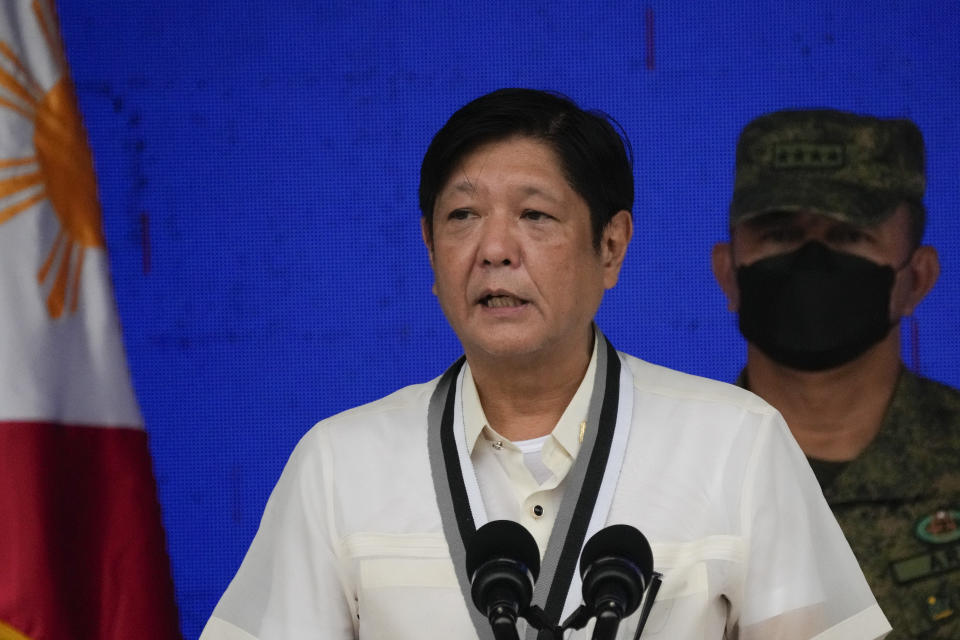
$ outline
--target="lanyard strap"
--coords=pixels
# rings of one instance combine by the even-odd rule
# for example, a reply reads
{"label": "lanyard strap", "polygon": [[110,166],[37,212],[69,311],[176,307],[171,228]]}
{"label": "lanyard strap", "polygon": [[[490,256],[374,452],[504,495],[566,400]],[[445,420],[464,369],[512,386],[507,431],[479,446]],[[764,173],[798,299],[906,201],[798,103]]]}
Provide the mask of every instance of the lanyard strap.
{"label": "lanyard strap", "polygon": [[[542,560],[540,573],[531,602],[543,608],[548,619],[558,624],[579,605],[581,585],[577,564],[584,542],[605,524],[622,464],[632,416],[632,376],[609,341],[598,333],[603,342],[597,352],[597,368],[587,416],[587,427],[581,449],[565,480],[564,496]],[[488,621],[472,604],[470,580],[465,568],[466,548],[479,526],[486,523],[487,517],[465,440],[460,393],[465,359],[461,357],[442,376],[431,398],[428,411],[428,447],[434,485],[443,528],[460,587],[479,638],[490,640],[493,636]],[[530,640],[537,638],[537,630],[529,628],[525,637]]]}

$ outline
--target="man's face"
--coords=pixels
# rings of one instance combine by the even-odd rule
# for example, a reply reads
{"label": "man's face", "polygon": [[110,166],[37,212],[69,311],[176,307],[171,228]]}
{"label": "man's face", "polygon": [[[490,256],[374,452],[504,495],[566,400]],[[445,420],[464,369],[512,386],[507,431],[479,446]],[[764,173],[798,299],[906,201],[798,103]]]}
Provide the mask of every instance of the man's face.
{"label": "man's face", "polygon": [[469,357],[536,357],[573,348],[587,348],[591,340],[590,327],[605,290],[615,285],[631,230],[628,212],[620,212],[605,233],[599,253],[593,248],[589,209],[583,198],[571,189],[551,148],[535,140],[517,137],[485,145],[465,157],[438,195],[434,208],[432,245],[424,229],[435,278],[434,291],[447,318]]}
{"label": "man's face", "polygon": [[731,231],[731,243],[721,243],[714,248],[713,265],[715,276],[726,294],[732,310],[738,310],[739,300],[735,274],[738,267],[752,264],[761,259],[791,252],[811,241],[819,241],[834,250],[859,256],[881,265],[888,265],[898,271],[891,297],[891,319],[895,321],[912,311],[932,285],[932,281],[927,285],[925,274],[920,275],[923,282],[917,283],[913,269],[901,270],[905,265],[912,265],[919,260],[926,271],[928,262],[937,258],[930,247],[923,247],[914,254],[910,238],[910,214],[907,205],[900,205],[893,214],[879,224],[871,226],[860,226],[844,222],[810,211],[769,213],[739,224]]}

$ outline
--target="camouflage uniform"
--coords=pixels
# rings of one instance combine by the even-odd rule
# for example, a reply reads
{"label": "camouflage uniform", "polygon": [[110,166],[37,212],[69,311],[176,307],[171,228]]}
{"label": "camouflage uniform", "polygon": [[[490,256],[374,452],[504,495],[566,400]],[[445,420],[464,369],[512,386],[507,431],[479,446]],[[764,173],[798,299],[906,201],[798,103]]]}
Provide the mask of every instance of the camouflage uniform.
{"label": "camouflage uniform", "polygon": [[[848,463],[825,463],[811,459],[825,496],[858,559],[878,602],[895,630],[885,640],[960,640],[960,463],[960,391],[903,371],[877,437],[859,457]],[[747,388],[743,373],[736,383]]]}
{"label": "camouflage uniform", "polygon": [[[843,464],[810,460],[829,504],[856,555],[878,601],[894,629],[886,640],[960,640],[960,391],[903,371],[877,437],[855,460]],[[887,218],[900,202],[908,202],[921,211],[925,184],[923,138],[918,128],[909,120],[886,120],[828,110],[782,111],[759,117],[747,125],[738,140],[734,194],[730,207],[730,227],[770,211],[813,211],[831,218],[868,227]],[[737,383],[747,387],[744,373]]]}

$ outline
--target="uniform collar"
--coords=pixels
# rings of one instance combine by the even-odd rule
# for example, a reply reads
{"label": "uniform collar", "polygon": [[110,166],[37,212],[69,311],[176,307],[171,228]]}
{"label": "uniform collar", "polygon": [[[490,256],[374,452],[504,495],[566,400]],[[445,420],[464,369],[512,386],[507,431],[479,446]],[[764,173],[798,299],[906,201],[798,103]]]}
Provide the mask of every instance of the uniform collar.
{"label": "uniform collar", "polygon": [[[908,424],[924,420],[923,416],[915,415],[920,382],[917,376],[902,368],[890,402],[885,412],[881,427],[874,439],[855,459],[851,460],[829,485],[823,488],[824,496],[831,505],[863,501],[894,500],[909,500],[918,498],[930,492],[932,479],[926,458],[927,454],[925,447],[916,447],[917,429],[924,432],[929,425],[917,424],[914,429],[906,428]],[[747,374],[744,368],[736,382],[738,386],[749,389]]]}
{"label": "uniform collar", "polygon": [[830,504],[862,501],[895,500],[915,500],[931,492],[934,469],[926,459],[929,455],[928,446],[917,446],[916,438],[930,431],[930,424],[914,424],[918,421],[924,423],[930,418],[916,411],[920,382],[919,378],[906,370],[902,370],[879,431],[874,439],[837,477],[823,493]]}
{"label": "uniform collar", "polygon": [[[552,436],[569,455],[571,459],[575,459],[579,451],[582,439],[580,426],[585,423],[595,379],[597,366],[597,355],[599,346],[603,341],[602,335],[595,329],[592,355],[586,371],[577,390],[551,433]],[[462,387],[462,408],[467,447],[472,452],[483,434],[486,439],[503,440],[488,424],[469,365],[465,363]]]}

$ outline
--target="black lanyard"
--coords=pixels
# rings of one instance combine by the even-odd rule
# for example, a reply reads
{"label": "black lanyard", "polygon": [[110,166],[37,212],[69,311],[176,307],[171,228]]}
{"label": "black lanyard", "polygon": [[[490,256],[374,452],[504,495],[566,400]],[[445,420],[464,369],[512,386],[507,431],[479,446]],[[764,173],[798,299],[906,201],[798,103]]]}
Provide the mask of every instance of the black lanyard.
{"label": "black lanyard", "polygon": [[[581,449],[565,480],[566,488],[543,558],[532,604],[542,606],[549,620],[559,623],[605,474],[617,423],[620,388],[621,363],[618,355],[608,340],[598,333],[597,367]],[[461,357],[442,376],[431,398],[428,413],[428,447],[435,489],[444,532],[460,586],[479,638],[493,638],[488,621],[472,604],[469,579],[465,567],[466,547],[477,530],[463,473],[474,473],[473,469],[462,470],[454,431],[455,411],[459,411],[457,387],[465,358]],[[532,627],[527,634],[527,640],[534,640],[536,632]],[[545,640],[547,633],[542,631],[539,640]]]}

